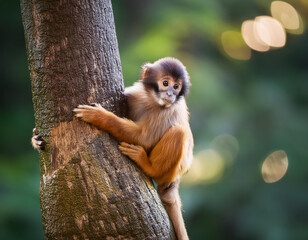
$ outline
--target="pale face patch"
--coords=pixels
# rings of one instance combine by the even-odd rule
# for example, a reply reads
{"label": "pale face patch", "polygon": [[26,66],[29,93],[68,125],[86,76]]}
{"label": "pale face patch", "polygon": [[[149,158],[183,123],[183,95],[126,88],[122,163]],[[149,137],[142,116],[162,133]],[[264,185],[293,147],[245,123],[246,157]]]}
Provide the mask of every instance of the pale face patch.
{"label": "pale face patch", "polygon": [[182,82],[180,81],[174,81],[174,79],[172,77],[168,76],[164,76],[158,80],[158,86],[157,101],[160,106],[168,108],[169,107],[175,102],[176,102],[178,96],[181,90],[182,86]]}

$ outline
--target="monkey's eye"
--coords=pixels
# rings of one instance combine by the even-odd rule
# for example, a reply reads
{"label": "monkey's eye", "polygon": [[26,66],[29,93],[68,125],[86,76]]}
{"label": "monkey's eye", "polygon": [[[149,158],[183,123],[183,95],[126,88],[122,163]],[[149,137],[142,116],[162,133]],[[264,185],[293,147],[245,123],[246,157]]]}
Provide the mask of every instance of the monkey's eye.
{"label": "monkey's eye", "polygon": [[167,87],[168,85],[168,81],[164,81],[163,83],[164,84],[162,85]]}
{"label": "monkey's eye", "polygon": [[174,84],[173,88],[176,89],[180,88],[179,87],[179,84]]}

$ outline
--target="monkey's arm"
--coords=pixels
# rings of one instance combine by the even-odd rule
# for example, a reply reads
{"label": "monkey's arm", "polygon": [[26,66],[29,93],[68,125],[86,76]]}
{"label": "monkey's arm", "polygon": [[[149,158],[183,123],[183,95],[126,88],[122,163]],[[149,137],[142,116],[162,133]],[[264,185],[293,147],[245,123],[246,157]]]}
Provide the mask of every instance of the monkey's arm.
{"label": "monkey's arm", "polygon": [[130,120],[123,118],[117,116],[111,112],[105,109],[99,104],[93,104],[93,106],[85,105],[80,105],[72,111],[75,111],[75,116],[82,119],[82,120],[92,124],[101,129],[107,131],[112,135],[119,141],[123,141],[128,143],[141,145],[139,137],[140,137],[141,129],[136,123]]}

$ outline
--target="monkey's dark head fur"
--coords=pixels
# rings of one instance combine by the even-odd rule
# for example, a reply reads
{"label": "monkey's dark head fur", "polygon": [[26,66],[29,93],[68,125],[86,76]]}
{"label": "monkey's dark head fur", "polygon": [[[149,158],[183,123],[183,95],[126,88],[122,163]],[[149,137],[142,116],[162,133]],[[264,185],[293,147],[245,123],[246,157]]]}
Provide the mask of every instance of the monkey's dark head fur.
{"label": "monkey's dark head fur", "polygon": [[145,87],[150,90],[152,89],[156,92],[158,92],[158,81],[165,76],[172,77],[176,82],[181,81],[182,85],[181,91],[179,92],[178,97],[183,96],[185,97],[188,94],[190,85],[190,79],[185,67],[178,59],[170,57],[166,57],[158,60],[152,64],[151,63],[147,63],[143,65],[141,75],[141,79]]}

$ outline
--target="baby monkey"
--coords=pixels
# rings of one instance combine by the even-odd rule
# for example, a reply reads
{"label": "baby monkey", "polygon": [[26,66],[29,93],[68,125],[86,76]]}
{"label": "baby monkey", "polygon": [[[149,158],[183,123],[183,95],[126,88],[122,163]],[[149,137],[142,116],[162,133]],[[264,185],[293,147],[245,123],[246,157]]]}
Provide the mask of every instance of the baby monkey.
{"label": "baby monkey", "polygon": [[[87,105],[80,105],[74,109],[75,116],[113,135],[120,143],[119,148],[121,152],[139,165],[146,174],[155,180],[158,185],[158,193],[173,224],[178,240],[188,239],[187,233],[181,211],[181,202],[178,190],[180,178],[190,167],[192,162],[193,138],[189,123],[189,116],[185,99],[190,86],[189,76],[184,65],[178,59],[167,57],[156,61],[156,62],[143,65],[141,73],[141,80],[137,82],[132,86],[125,89],[125,94],[128,100],[129,114],[129,119],[121,118],[97,104]],[[33,138],[37,137],[36,131]],[[37,141],[43,141],[39,137]],[[37,140],[31,139],[33,143]]]}

